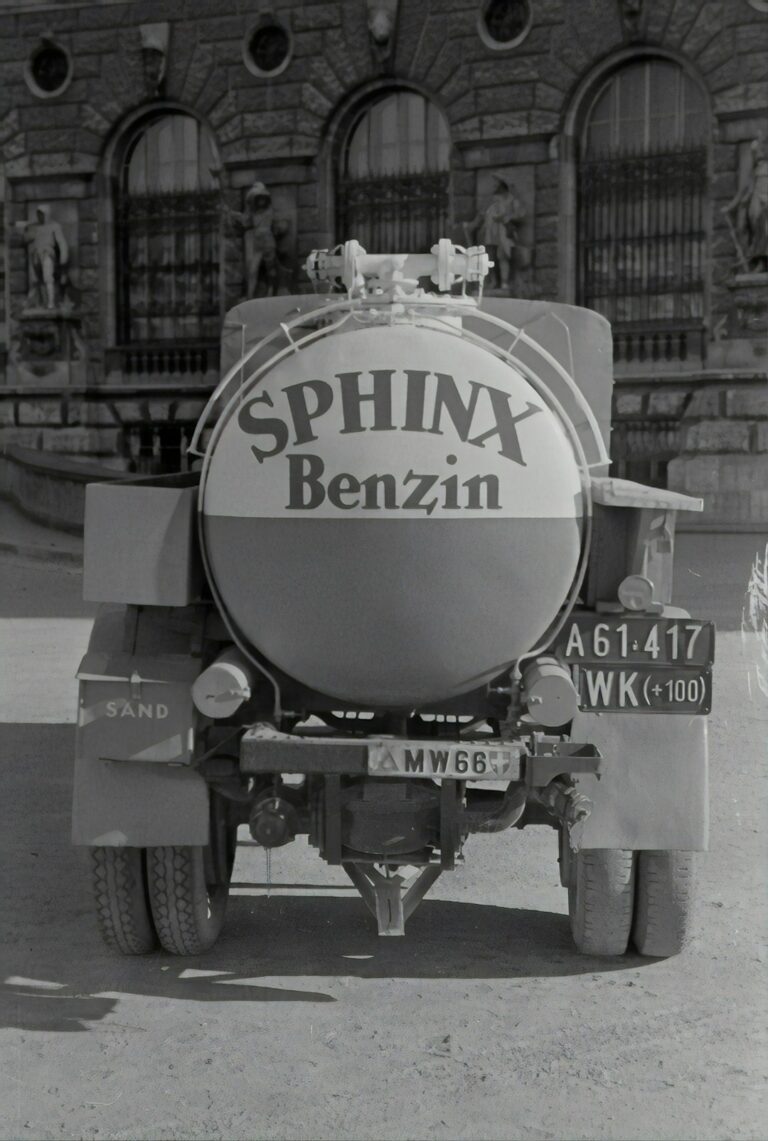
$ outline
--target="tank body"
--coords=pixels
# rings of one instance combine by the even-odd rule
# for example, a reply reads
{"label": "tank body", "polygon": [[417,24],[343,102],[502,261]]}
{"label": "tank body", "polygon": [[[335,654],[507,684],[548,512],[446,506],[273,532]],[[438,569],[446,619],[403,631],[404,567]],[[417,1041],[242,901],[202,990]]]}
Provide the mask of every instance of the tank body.
{"label": "tank body", "polygon": [[408,708],[453,698],[490,680],[537,643],[565,599],[578,565],[582,511],[581,478],[569,439],[555,415],[522,374],[479,345],[435,328],[403,323],[332,334],[284,358],[243,392],[217,424],[207,453],[201,491],[202,533],[208,567],[221,602],[243,639],[282,670],[315,690],[366,708]]}

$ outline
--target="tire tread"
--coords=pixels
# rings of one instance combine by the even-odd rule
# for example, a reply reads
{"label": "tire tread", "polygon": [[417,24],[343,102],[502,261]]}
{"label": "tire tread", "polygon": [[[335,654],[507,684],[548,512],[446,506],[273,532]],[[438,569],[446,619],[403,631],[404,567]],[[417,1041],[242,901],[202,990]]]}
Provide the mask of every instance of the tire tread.
{"label": "tire tread", "polygon": [[145,954],[157,948],[157,939],[152,923],[144,877],[144,856],[141,848],[95,847],[91,849],[91,875],[97,922],[102,937],[107,945],[127,955]]}
{"label": "tire tread", "polygon": [[693,925],[698,852],[669,850],[665,851],[644,851],[639,853],[636,909],[633,931],[633,941],[638,952],[647,957],[668,957],[680,953],[691,939]]}
{"label": "tire tread", "polygon": [[569,911],[573,936],[580,953],[602,956],[622,955],[626,951],[632,928],[634,901],[634,851],[618,849],[594,849],[580,851],[576,857],[575,882],[569,889]]}
{"label": "tire tread", "polygon": [[161,846],[148,849],[148,873],[151,908],[160,943],[166,951],[180,955],[196,955],[208,950],[218,937],[223,921],[223,907],[217,907],[214,914],[201,918],[200,910],[204,903],[203,897],[206,887],[202,873],[202,862],[200,850],[193,847]]}

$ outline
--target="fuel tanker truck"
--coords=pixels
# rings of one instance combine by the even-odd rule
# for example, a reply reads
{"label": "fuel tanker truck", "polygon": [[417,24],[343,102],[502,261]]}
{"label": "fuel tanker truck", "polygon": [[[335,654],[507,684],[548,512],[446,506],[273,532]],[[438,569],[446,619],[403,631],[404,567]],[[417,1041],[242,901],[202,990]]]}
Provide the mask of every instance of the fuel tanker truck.
{"label": "fuel tanker truck", "polygon": [[575,948],[585,954],[667,956],[680,952],[690,931],[695,867],[708,830],[706,716],[710,708],[714,626],[672,604],[672,570],[677,512],[701,510],[701,500],[609,475],[612,350],[609,325],[599,314],[572,306],[482,296],[489,259],[482,247],[463,249],[443,238],[428,254],[370,255],[355,242],[311,255],[306,266],[316,292],[242,302],[225,318],[221,377],[191,438],[189,471],[89,484],[86,497],[84,597],[102,603],[81,665],[72,839],[89,849],[96,914],[104,940],[123,953],[199,954],[211,947],[222,929],[239,829],[267,853],[304,835],[323,860],[346,871],[383,935],[399,935],[432,884],[491,833],[510,870],[524,829],[550,827],[558,837],[559,865]]}

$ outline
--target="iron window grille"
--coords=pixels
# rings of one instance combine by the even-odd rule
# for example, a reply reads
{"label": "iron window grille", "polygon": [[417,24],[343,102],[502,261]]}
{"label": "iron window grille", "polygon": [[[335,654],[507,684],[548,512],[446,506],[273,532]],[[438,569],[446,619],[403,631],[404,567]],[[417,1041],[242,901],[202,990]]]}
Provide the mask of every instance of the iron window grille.
{"label": "iron window grille", "polygon": [[581,303],[602,313],[613,325],[617,357],[626,360],[682,360],[701,357],[703,344],[705,284],[707,149],[703,146],[595,157],[581,163],[579,186],[579,279]]}

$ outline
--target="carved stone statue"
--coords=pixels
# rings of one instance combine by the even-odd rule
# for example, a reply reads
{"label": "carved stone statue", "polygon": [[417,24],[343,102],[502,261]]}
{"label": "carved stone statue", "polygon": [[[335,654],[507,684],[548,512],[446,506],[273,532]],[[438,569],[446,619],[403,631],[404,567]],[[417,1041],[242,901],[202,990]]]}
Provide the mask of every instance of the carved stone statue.
{"label": "carved stone statue", "polygon": [[768,273],[768,156],[765,136],[761,135],[750,143],[750,166],[734,198],[722,208],[728,224],[742,271],[746,273]]}
{"label": "carved stone statue", "polygon": [[166,72],[170,30],[170,25],[167,21],[141,25],[139,29],[142,52],[142,63],[147,94],[154,96],[162,93]]}
{"label": "carved stone statue", "polygon": [[30,262],[30,282],[29,305],[54,310],[61,306],[63,299],[63,291],[66,283],[65,270],[69,260],[69,247],[60,224],[52,219],[50,206],[42,204],[36,207],[34,220],[20,222],[16,224],[28,245]]}
{"label": "carved stone statue", "polygon": [[526,210],[514,187],[499,175],[494,175],[496,186],[489,205],[473,219],[462,224],[468,242],[473,239],[486,247],[495,263],[495,271],[499,287],[506,293],[510,291],[513,271],[524,268],[528,262],[528,250],[519,243],[520,225],[526,217]]}
{"label": "carved stone statue", "polygon": [[279,281],[279,264],[276,241],[287,232],[287,223],[275,218],[270,191],[262,182],[256,182],[248,191],[245,198],[245,212],[229,210],[229,215],[242,226],[245,236],[246,290],[247,298],[259,296],[272,296],[277,293]]}
{"label": "carved stone statue", "polygon": [[383,63],[391,56],[394,45],[396,32],[398,0],[367,0],[367,20],[371,49],[378,62]]}

